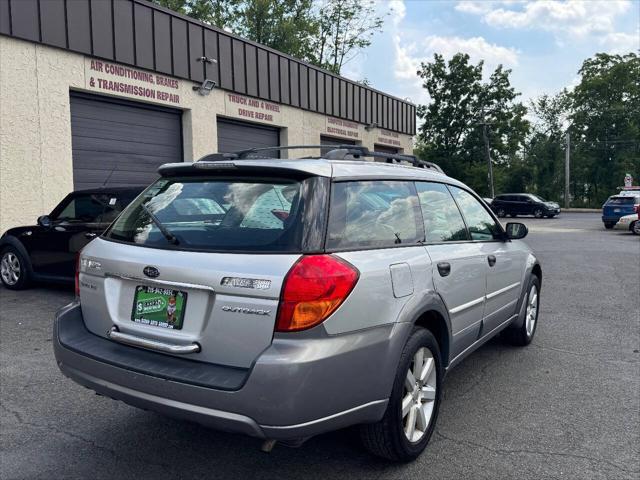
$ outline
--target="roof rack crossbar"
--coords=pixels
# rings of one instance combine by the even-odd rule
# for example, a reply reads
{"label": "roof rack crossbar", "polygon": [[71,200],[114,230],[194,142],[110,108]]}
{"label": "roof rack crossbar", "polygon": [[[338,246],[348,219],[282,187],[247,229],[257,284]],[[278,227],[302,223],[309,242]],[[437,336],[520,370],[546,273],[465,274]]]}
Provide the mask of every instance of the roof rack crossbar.
{"label": "roof rack crossbar", "polygon": [[384,159],[385,163],[394,163],[407,162],[416,167],[433,169],[441,173],[444,173],[437,164],[418,159],[415,155],[386,153],[382,152],[370,151],[366,146],[352,145],[328,145],[303,145],[281,146],[254,148],[227,153],[218,153],[206,155],[199,159],[198,162],[203,161],[211,162],[248,159],[252,155],[261,152],[303,149],[315,149],[330,150],[319,158],[323,158],[335,160],[355,160],[365,157]]}

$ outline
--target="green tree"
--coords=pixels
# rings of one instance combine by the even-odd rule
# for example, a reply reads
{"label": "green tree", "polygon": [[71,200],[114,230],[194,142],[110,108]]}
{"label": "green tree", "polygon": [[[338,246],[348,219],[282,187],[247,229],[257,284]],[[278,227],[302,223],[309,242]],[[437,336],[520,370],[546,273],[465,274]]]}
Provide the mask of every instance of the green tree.
{"label": "green tree", "polygon": [[359,0],[325,0],[318,2],[311,0],[151,0],[158,4],[255,41],[339,74],[342,66],[371,44],[372,36],[381,30],[384,20],[384,16],[377,15],[374,1]]}
{"label": "green tree", "polygon": [[578,205],[598,206],[622,184],[625,173],[631,173],[637,180],[640,174],[640,58],[635,52],[624,55],[612,55],[600,53],[584,61],[579,73],[581,77],[579,83],[569,96],[571,104],[570,123],[569,131],[572,139],[572,191]]}
{"label": "green tree", "polygon": [[435,54],[433,62],[423,63],[417,73],[429,95],[431,101],[426,105],[419,105],[417,115],[423,122],[419,129],[416,154],[426,160],[438,163],[448,174],[464,181],[482,194],[488,193],[486,153],[483,135],[483,124],[487,124],[491,155],[495,166],[495,178],[496,192],[501,192],[505,177],[522,174],[522,168],[517,168],[518,153],[523,144],[530,125],[525,118],[528,109],[516,100],[519,95],[510,84],[509,76],[511,72],[500,65],[492,73],[487,81],[483,81],[483,61],[472,65],[468,54],[458,53],[447,62],[442,55]]}
{"label": "green tree", "polygon": [[565,141],[566,125],[570,104],[566,90],[552,96],[545,94],[532,101],[530,110],[535,118],[524,152],[523,159],[531,176],[531,181],[528,186],[528,191],[535,192],[547,199],[561,201],[563,197],[564,183]]}
{"label": "green tree", "polygon": [[313,63],[335,73],[339,74],[343,65],[356,56],[361,51],[370,45],[374,35],[381,30],[384,23],[384,16],[377,15],[374,1],[354,0],[324,0],[317,13],[318,29],[313,41]]}
{"label": "green tree", "polygon": [[151,0],[152,2],[175,11],[220,28],[233,30],[237,26],[241,13],[242,0]]}
{"label": "green tree", "polygon": [[311,40],[318,31],[318,22],[312,10],[313,0],[251,0],[243,2],[234,32],[249,39],[302,59],[314,58]]}

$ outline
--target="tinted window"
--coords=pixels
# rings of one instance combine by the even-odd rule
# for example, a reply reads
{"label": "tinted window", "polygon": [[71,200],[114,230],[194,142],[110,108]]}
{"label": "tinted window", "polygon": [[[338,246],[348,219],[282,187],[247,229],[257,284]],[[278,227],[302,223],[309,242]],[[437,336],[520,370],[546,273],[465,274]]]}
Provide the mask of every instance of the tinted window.
{"label": "tinted window", "polygon": [[419,206],[413,182],[389,181],[367,181],[365,182],[340,182],[333,185],[332,191],[327,239],[327,248],[332,249],[355,248],[381,248],[393,246],[411,245],[423,239],[422,228],[418,228],[419,222]]}
{"label": "tinted window", "polygon": [[446,186],[438,183],[418,182],[416,186],[422,212],[426,233],[426,242],[440,242],[468,240],[468,234],[463,220],[459,210]]}
{"label": "tinted window", "polygon": [[89,194],[73,196],[57,215],[52,219],[59,221],[89,223],[108,223],[112,221],[122,209],[116,197],[103,194]]}
{"label": "tinted window", "polygon": [[[159,180],[126,209],[104,236],[108,238],[149,246],[188,249],[226,251],[295,251],[299,250],[301,224],[298,220],[299,212],[301,183],[296,181],[251,179],[220,179],[201,177],[185,177]],[[178,245],[174,246],[167,240],[146,210],[150,211],[167,230],[178,239]]]}
{"label": "tinted window", "polygon": [[479,201],[469,193],[459,188],[450,186],[450,189],[466,221],[472,240],[491,240],[500,232],[500,228],[493,219],[493,218]]}
{"label": "tinted window", "polygon": [[640,197],[626,196],[624,197],[611,197],[607,202],[608,205],[632,205],[636,203],[640,203]]}

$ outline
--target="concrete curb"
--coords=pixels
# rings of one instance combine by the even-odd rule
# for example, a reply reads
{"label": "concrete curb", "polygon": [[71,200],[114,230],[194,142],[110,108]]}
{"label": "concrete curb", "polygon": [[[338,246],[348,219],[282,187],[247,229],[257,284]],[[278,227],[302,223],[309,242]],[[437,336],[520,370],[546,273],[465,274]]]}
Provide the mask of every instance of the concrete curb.
{"label": "concrete curb", "polygon": [[603,210],[599,209],[587,208],[563,208],[562,207],[561,212],[580,213],[599,213]]}

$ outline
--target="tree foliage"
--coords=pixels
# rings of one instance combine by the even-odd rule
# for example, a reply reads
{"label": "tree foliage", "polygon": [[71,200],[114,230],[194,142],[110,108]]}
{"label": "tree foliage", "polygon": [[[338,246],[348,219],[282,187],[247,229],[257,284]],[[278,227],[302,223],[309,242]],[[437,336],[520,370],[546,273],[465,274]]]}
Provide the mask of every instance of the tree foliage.
{"label": "tree foliage", "polygon": [[311,0],[152,0],[156,3],[210,24],[227,30],[339,74],[343,65],[353,58],[363,49],[370,45],[373,35],[381,30],[384,20],[383,16],[377,15],[374,2],[361,0],[325,0],[318,2]]}
{"label": "tree foliage", "polygon": [[478,191],[486,195],[488,191],[486,153],[483,131],[485,123],[489,135],[491,156],[495,166],[496,187],[499,192],[502,172],[517,167],[514,160],[526,137],[529,127],[528,121],[524,117],[528,110],[517,100],[518,94],[510,84],[509,76],[511,71],[499,66],[492,72],[487,81],[483,80],[483,62],[474,65],[467,54],[459,53],[446,62],[442,55],[435,54],[432,62],[422,63],[418,73],[430,98],[429,104],[418,106],[417,115],[423,122],[419,129],[417,154],[426,160],[439,163],[448,174],[464,181]]}
{"label": "tree foliage", "polygon": [[339,74],[343,65],[353,58],[363,49],[369,46],[375,33],[381,31],[384,21],[384,17],[377,15],[374,2],[361,0],[324,0],[321,4],[316,16],[317,20],[318,30],[313,42],[313,63],[335,73]]}
{"label": "tree foliage", "polygon": [[640,173],[640,57],[634,53],[623,55],[611,55],[600,53],[585,61],[578,73],[581,77],[580,82],[570,95],[569,129],[575,148],[572,156],[574,160],[572,170],[575,200],[598,205],[610,195],[615,193],[615,188],[622,184],[625,173],[631,173],[637,180]]}

